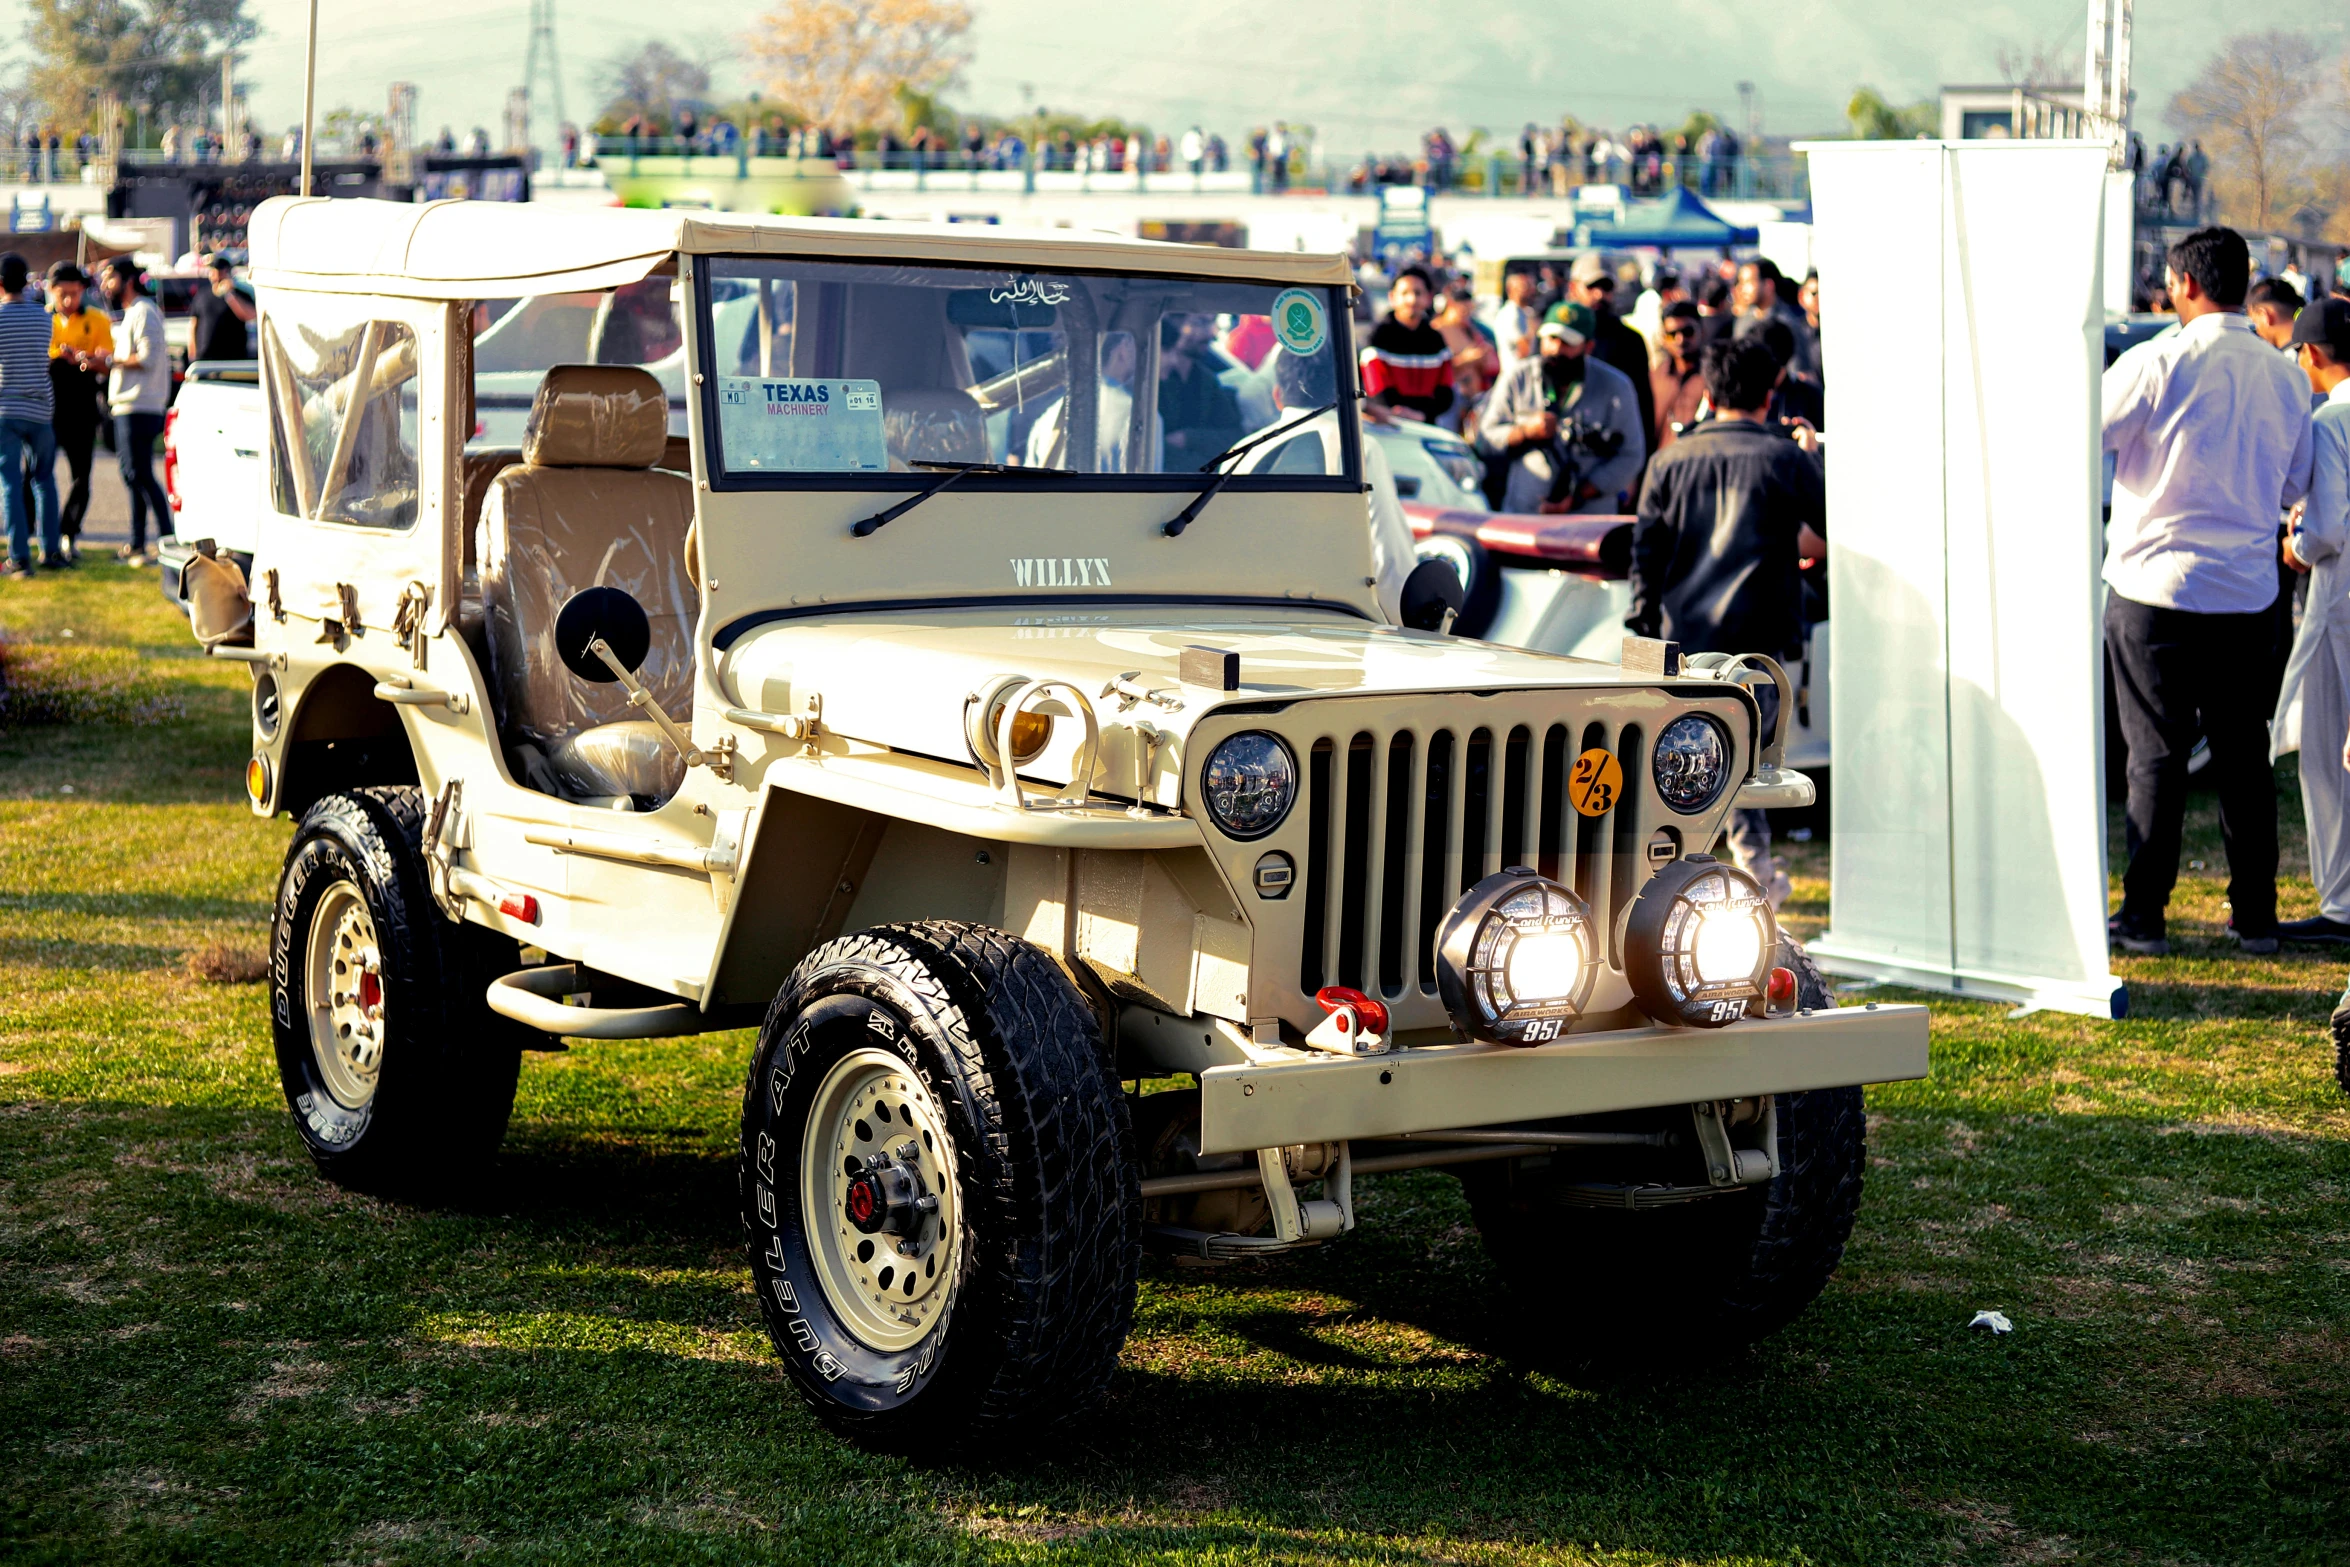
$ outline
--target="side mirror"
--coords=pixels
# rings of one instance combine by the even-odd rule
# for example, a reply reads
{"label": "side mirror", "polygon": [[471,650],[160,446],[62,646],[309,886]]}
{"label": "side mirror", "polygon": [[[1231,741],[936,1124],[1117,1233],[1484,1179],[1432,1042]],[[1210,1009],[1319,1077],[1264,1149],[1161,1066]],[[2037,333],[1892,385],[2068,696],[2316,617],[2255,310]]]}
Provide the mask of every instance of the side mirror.
{"label": "side mirror", "polygon": [[650,649],[651,630],[645,610],[629,593],[613,586],[590,587],[574,595],[559,613],[555,630],[556,649],[565,666],[583,680],[605,684],[621,678],[590,646],[599,638],[622,667],[634,673],[642,664]]}
{"label": "side mirror", "polygon": [[1451,564],[1442,559],[1428,558],[1420,561],[1406,578],[1400,594],[1401,617],[1404,625],[1413,629],[1443,631],[1467,601],[1460,577]]}

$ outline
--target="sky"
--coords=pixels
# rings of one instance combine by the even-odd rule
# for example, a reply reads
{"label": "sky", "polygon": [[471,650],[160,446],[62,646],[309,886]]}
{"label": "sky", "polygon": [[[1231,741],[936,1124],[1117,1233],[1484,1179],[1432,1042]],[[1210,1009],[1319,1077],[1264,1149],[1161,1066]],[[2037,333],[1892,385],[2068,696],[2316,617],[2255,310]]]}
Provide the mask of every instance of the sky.
{"label": "sky", "polygon": [[[1755,83],[1767,130],[1786,134],[1836,130],[1852,87],[1867,82],[1898,103],[1930,97],[1941,83],[1996,82],[1999,44],[2051,42],[2071,61],[2084,51],[2086,7],[2075,0],[1987,0],[1971,6],[1913,0],[1792,0],[1762,8],[1706,0],[1661,0],[1571,14],[1561,0],[1477,0],[1453,9],[1399,0],[1184,0],[1184,4],[1108,7],[1095,0],[974,0],[973,60],[948,100],[960,108],[1009,115],[1037,106],[1128,118],[1171,130],[1192,122],[1232,135],[1277,118],[1315,126],[1330,157],[1406,149],[1431,125],[1514,134],[1519,124],[1568,112],[1602,126],[1677,122],[1694,106],[1735,115],[1739,80]],[[393,79],[420,84],[419,129],[499,127],[506,91],[522,77],[531,14],[528,0],[405,0],[391,8],[320,0],[319,107],[381,108]],[[758,14],[759,0],[729,7],[689,1],[650,10],[633,0],[556,0],[567,113],[584,123],[603,96],[603,63],[656,37],[713,63],[721,89],[748,90],[736,38]],[[2136,9],[2134,66],[2139,128],[2151,143],[2165,138],[2160,109],[2214,49],[2206,9],[2183,0],[2147,0]],[[248,0],[264,31],[242,69],[261,123],[274,131],[299,121],[306,0]],[[0,0],[19,23],[8,34],[21,37],[22,0]],[[1123,28],[1103,22],[1122,13],[1149,19]]]}

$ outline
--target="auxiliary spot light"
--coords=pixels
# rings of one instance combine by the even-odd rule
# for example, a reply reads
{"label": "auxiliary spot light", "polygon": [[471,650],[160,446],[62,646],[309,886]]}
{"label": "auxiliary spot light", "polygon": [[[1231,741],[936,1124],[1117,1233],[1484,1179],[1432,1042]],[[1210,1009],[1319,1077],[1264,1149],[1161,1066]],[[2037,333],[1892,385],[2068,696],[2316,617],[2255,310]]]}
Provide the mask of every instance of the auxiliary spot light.
{"label": "auxiliary spot light", "polygon": [[1558,1040],[1589,999],[1598,966],[1597,941],[1586,905],[1575,893],[1523,866],[1508,868],[1475,884],[1453,907],[1440,932],[1437,945],[1438,991],[1461,1036],[1493,1044],[1532,1045]]}
{"label": "auxiliary spot light", "polygon": [[1629,978],[1641,1007],[1659,1022],[1717,1028],[1762,1011],[1778,941],[1777,927],[1762,890],[1745,872],[1700,853],[1661,866],[1636,897],[1626,926],[1624,948]]}

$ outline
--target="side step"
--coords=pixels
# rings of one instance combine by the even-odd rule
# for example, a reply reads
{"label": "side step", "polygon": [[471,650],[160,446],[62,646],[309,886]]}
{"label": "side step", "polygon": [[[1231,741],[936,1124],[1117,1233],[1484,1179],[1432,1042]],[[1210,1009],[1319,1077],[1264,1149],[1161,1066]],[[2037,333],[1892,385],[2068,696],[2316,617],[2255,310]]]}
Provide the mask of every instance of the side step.
{"label": "side step", "polygon": [[491,982],[485,995],[489,1007],[500,1015],[551,1035],[613,1040],[667,1037],[699,1033],[736,1025],[732,1021],[707,1015],[696,1005],[681,999],[640,1007],[579,1007],[565,1004],[563,997],[592,988],[593,980],[583,977],[578,964],[562,963],[516,970]]}

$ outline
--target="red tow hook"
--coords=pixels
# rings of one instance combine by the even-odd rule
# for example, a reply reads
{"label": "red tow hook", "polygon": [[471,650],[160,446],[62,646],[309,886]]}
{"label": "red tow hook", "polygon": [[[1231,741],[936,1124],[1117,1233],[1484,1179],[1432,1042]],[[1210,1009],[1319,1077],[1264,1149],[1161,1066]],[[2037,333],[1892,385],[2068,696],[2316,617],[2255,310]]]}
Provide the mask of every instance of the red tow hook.
{"label": "red tow hook", "polygon": [[1338,1020],[1337,1025],[1342,1033],[1350,1031],[1346,1014],[1350,1012],[1363,1031],[1376,1035],[1386,1035],[1391,1018],[1384,1003],[1354,988],[1339,986],[1328,986],[1316,991],[1315,1002]]}

